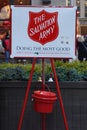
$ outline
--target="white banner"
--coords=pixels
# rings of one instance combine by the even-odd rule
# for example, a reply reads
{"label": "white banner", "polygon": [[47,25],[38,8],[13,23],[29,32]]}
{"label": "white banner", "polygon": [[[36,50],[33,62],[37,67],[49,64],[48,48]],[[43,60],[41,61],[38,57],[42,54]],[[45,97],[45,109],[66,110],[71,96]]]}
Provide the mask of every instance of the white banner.
{"label": "white banner", "polygon": [[63,7],[49,7],[45,6],[37,7],[28,7],[24,6],[24,7],[15,6],[11,6],[12,10],[12,33],[11,37],[12,41],[11,52],[11,57],[28,57],[47,58],[74,58],[75,56],[75,46],[76,28],[76,7],[67,8]]}

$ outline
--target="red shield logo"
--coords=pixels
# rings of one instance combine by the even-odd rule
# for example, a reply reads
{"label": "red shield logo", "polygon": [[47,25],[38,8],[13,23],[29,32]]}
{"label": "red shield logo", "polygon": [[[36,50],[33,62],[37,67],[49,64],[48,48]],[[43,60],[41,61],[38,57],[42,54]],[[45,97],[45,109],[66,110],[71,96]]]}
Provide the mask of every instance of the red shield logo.
{"label": "red shield logo", "polygon": [[43,45],[54,40],[58,37],[59,33],[58,20],[57,22],[58,18],[58,12],[55,12],[51,13],[44,10],[43,10],[39,12],[29,12],[29,17],[28,32],[28,36],[33,40],[38,42]]}

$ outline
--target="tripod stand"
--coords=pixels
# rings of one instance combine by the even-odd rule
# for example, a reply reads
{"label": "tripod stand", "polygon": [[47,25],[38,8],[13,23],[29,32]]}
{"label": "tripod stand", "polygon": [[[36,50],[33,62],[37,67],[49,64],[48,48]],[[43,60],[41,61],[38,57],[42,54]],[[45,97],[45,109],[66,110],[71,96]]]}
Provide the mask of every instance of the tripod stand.
{"label": "tripod stand", "polygon": [[[53,72],[56,85],[57,95],[58,93],[58,98],[60,105],[61,110],[64,123],[65,127],[65,130],[69,130],[67,121],[65,112],[64,108],[61,94],[59,85],[57,77],[55,68],[54,63],[54,59],[52,58],[50,58],[50,61],[52,69]],[[22,124],[23,119],[26,106],[27,102],[30,89],[31,81],[32,81],[32,77],[34,72],[34,68],[36,63],[36,58],[34,58],[31,71],[30,74],[30,76],[28,82],[28,86],[27,87],[25,96],[24,101],[22,108],[22,109],[19,121],[18,126],[18,130],[21,130]],[[44,73],[44,58],[42,58],[42,90],[46,89],[43,87],[45,87],[44,82],[45,84]],[[42,130],[46,130],[46,125],[45,118],[46,114],[43,113],[42,116]]]}

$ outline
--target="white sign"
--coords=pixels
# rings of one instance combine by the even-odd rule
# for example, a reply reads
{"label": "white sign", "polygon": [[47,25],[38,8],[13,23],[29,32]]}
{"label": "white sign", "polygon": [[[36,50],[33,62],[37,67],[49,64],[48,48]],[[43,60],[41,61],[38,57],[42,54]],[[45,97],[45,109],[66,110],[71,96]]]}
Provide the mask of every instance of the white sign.
{"label": "white sign", "polygon": [[75,56],[75,46],[76,28],[76,7],[67,8],[63,7],[46,7],[48,6],[35,7],[21,6],[23,7],[17,6],[19,7],[13,6],[11,6],[12,10],[12,40],[11,57],[28,57],[47,58],[74,58]]}

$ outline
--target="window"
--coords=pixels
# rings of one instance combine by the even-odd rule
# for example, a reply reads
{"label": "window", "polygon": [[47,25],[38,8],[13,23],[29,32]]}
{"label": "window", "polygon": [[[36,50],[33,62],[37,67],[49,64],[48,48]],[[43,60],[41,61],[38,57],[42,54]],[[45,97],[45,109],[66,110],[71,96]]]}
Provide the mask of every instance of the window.
{"label": "window", "polygon": [[77,12],[79,18],[80,16],[80,0],[76,0]]}
{"label": "window", "polygon": [[67,4],[67,6],[71,6],[71,0],[66,0]]}
{"label": "window", "polygon": [[87,0],[85,0],[85,17],[87,17]]}
{"label": "window", "polygon": [[14,0],[13,4],[18,5],[31,5],[31,0]]}

